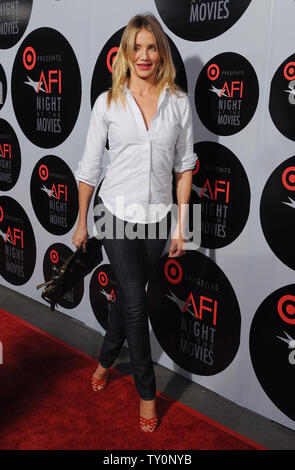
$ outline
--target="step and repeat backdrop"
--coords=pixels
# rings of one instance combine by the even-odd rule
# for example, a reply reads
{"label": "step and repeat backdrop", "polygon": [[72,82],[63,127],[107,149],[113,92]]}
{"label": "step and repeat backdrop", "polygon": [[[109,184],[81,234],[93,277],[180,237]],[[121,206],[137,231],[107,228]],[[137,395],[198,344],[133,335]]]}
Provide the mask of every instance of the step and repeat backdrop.
{"label": "step and repeat backdrop", "polygon": [[[179,258],[168,258],[169,240],[163,252],[156,278],[147,285],[153,360],[236,403],[295,430],[295,407],[292,386],[295,368],[295,59],[294,0],[131,0],[14,0],[0,1],[0,283],[43,303],[37,284],[49,279],[75,249],[72,240],[78,217],[78,188],[74,173],[83,152],[92,107],[99,94],[111,86],[112,66],[124,29],[132,15],[151,11],[161,22],[169,41],[177,73],[176,82],[189,92],[193,114],[195,147],[198,158],[193,174],[191,202],[202,204],[202,247]],[[58,307],[59,311],[105,334],[109,312],[116,301],[112,270],[105,253],[102,263],[63,298]],[[91,236],[94,232],[93,204],[97,196],[97,188],[89,211],[88,228]],[[102,161],[105,170],[108,160],[107,147]]]}

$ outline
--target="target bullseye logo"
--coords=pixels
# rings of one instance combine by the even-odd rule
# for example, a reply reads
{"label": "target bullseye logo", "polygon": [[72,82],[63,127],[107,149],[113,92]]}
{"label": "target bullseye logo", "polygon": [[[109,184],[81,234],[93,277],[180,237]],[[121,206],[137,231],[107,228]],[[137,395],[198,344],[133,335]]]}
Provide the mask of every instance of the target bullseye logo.
{"label": "target bullseye logo", "polygon": [[23,63],[25,67],[27,70],[31,70],[35,67],[36,63],[36,53],[33,47],[28,46],[24,51],[23,56]]}
{"label": "target bullseye logo", "polygon": [[3,209],[1,205],[0,207],[0,223],[3,221],[4,215]]}
{"label": "target bullseye logo", "polygon": [[98,277],[98,281],[100,285],[105,286],[108,284],[108,277],[106,273],[102,271],[100,273],[99,271]]}
{"label": "target bullseye logo", "polygon": [[288,62],[284,68],[284,75],[286,79],[286,80],[290,80],[290,81],[295,79],[295,62]]}
{"label": "target bullseye logo", "polygon": [[291,295],[285,295],[280,298],[278,302],[278,312],[281,318],[286,322],[290,324],[295,324],[295,296]]}
{"label": "target bullseye logo", "polygon": [[165,274],[166,277],[169,282],[173,284],[178,284],[182,279],[183,274],[181,265],[180,264],[177,260],[168,260],[165,264],[164,270]]}
{"label": "target bullseye logo", "polygon": [[208,78],[213,81],[217,79],[219,77],[220,73],[220,69],[218,65],[216,64],[212,64],[208,67],[207,72]]}
{"label": "target bullseye logo", "polygon": [[291,191],[295,191],[295,166],[292,167],[292,166],[285,169],[282,175],[282,181],[284,185],[286,188],[287,189]]}
{"label": "target bullseye logo", "polygon": [[51,250],[50,253],[50,259],[54,264],[58,263],[59,259],[58,252],[55,250]]}
{"label": "target bullseye logo", "polygon": [[108,70],[112,73],[112,64],[116,57],[117,52],[119,48],[117,47],[112,47],[107,55],[107,59],[106,61]]}
{"label": "target bullseye logo", "polygon": [[46,165],[40,165],[39,170],[39,175],[41,180],[45,181],[47,180],[49,175],[48,168]]}
{"label": "target bullseye logo", "polygon": [[271,401],[287,416],[291,419],[295,421],[295,415],[293,381],[295,369],[295,284],[290,284],[282,287],[268,295],[259,306],[253,318],[250,330],[249,344],[252,364],[257,378],[264,391]]}

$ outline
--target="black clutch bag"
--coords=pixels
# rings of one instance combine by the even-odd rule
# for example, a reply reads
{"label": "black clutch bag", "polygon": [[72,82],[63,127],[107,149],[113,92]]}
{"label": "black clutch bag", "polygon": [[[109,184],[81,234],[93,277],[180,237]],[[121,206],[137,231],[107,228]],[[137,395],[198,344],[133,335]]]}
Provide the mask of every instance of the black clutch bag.
{"label": "black clutch bag", "polygon": [[81,279],[91,272],[94,268],[100,264],[103,258],[102,251],[102,242],[94,236],[88,239],[86,246],[86,252],[83,252],[81,247],[76,250],[65,262],[58,270],[51,280],[50,280],[35,287],[38,289],[44,286],[41,297],[50,304],[51,310],[53,311],[57,302]]}

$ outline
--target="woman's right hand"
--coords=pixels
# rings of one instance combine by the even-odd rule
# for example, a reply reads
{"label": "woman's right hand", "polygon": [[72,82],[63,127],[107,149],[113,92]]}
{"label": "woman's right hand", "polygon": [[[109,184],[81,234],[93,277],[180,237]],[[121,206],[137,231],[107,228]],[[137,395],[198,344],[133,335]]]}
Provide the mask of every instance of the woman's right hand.
{"label": "woman's right hand", "polygon": [[88,234],[87,227],[85,226],[79,226],[79,224],[72,238],[72,241],[74,245],[78,248],[81,246],[82,246],[82,251],[85,252],[86,250],[86,245],[88,238]]}

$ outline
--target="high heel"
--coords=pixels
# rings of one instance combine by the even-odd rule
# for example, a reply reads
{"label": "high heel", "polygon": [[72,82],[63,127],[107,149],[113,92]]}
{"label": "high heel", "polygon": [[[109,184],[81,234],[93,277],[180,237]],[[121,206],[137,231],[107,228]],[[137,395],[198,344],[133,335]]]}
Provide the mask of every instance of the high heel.
{"label": "high heel", "polygon": [[108,379],[106,378],[101,379],[97,379],[93,376],[92,375],[91,382],[91,387],[94,392],[102,392],[106,387],[108,383]]}
{"label": "high heel", "polygon": [[94,392],[102,392],[106,387],[109,381],[108,377],[105,377],[101,379],[94,378],[94,374],[91,379],[91,387]]}
{"label": "high heel", "polygon": [[148,432],[154,432],[157,427],[158,421],[158,420],[157,416],[156,416],[152,418],[145,418],[141,416],[140,417],[140,422],[139,420],[140,429],[141,431]]}

